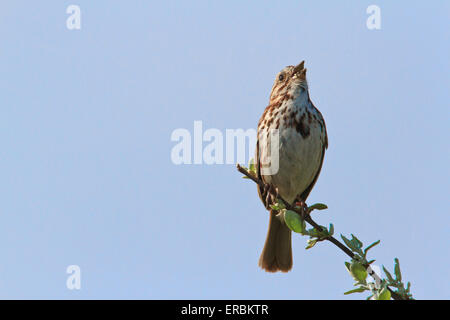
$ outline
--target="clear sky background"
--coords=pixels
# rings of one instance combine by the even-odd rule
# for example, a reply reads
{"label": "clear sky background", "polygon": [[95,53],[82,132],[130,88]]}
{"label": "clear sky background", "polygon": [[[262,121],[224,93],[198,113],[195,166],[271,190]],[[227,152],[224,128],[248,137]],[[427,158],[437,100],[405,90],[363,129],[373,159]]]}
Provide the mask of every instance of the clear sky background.
{"label": "clear sky background", "polygon": [[[278,70],[306,59],[311,99],[325,117],[329,136],[329,146],[320,178],[309,198],[309,203],[324,202],[330,207],[314,216],[320,224],[334,223],[336,235],[355,233],[366,245],[381,238],[381,244],[370,252],[377,265],[393,270],[393,259],[399,257],[405,281],[411,281],[415,299],[450,298],[449,113],[449,1],[267,1],[249,2],[173,1],[2,1],[0,4],[0,298],[124,299],[363,299],[368,295],[343,296],[343,292],[352,288],[353,281],[343,266],[347,256],[327,242],[305,251],[307,237],[293,236],[294,268],[289,274],[267,274],[256,266],[266,236],[268,217],[252,182],[243,180],[233,165],[173,165],[169,154],[175,144],[169,137],[177,127],[192,131],[194,120],[202,120],[204,129],[254,129],[268,101],[269,92]],[[66,8],[72,3],[81,6],[81,30],[66,29]],[[381,7],[381,30],[366,29],[366,8],[373,3]],[[81,290],[66,289],[66,267],[75,264],[81,267]]]}

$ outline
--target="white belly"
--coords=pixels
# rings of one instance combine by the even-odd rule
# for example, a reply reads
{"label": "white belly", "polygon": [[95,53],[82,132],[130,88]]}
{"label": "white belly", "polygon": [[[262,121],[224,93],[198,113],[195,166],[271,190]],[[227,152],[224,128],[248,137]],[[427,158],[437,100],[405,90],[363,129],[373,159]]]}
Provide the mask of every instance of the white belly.
{"label": "white belly", "polygon": [[[294,128],[290,127],[283,130],[279,129],[279,143],[278,147],[279,155],[279,166],[272,166],[274,170],[265,171],[262,177],[265,182],[271,184],[277,189],[280,196],[285,200],[291,203],[310,186],[321,167],[322,155],[324,151],[324,133],[318,123],[314,121],[308,124],[309,130],[309,135],[304,137]],[[271,147],[270,139],[268,139],[269,148],[260,148],[260,154],[261,160],[266,161],[270,158]]]}

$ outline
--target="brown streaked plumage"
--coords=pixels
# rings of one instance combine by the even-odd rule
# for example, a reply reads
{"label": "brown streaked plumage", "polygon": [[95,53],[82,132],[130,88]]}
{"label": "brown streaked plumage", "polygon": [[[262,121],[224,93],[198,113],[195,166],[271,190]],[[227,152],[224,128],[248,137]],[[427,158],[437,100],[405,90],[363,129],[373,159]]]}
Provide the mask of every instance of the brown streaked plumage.
{"label": "brown streaked plumage", "polygon": [[[328,142],[325,122],[320,112],[310,101],[306,76],[306,69],[303,61],[298,65],[285,67],[277,76],[271,91],[269,104],[264,111],[258,123],[256,155],[256,167],[259,178],[263,180],[266,185],[277,191],[282,198],[292,204],[296,202],[305,202],[319,176]],[[268,272],[289,271],[292,267],[291,232],[278,212],[269,207],[274,201],[273,197],[267,194],[267,188],[263,189],[258,186],[258,193],[265,206],[270,211],[269,227],[264,247],[259,260],[259,266]],[[278,129],[278,143],[273,145],[278,155],[278,168],[275,160],[271,158],[273,141],[268,138],[272,129]]]}

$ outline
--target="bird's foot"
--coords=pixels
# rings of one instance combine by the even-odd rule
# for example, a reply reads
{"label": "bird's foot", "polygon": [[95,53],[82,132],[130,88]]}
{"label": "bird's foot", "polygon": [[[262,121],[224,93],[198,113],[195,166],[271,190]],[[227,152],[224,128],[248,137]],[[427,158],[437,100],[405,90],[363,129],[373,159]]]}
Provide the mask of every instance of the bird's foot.
{"label": "bird's foot", "polygon": [[267,208],[271,207],[269,206],[276,203],[279,194],[278,193],[278,188],[276,188],[271,184],[265,183],[264,185],[263,192],[264,196],[265,194],[265,204],[266,208]]}
{"label": "bird's foot", "polygon": [[310,214],[309,213],[307,204],[303,201],[297,201],[296,203],[295,201],[295,206],[300,207],[300,208],[302,211],[304,215]]}

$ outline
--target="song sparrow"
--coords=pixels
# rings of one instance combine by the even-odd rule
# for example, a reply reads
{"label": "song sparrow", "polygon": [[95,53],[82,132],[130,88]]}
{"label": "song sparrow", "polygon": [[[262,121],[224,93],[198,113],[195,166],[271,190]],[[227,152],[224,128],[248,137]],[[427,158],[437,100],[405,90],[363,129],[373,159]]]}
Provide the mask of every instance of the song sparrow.
{"label": "song sparrow", "polygon": [[[259,266],[268,272],[289,271],[292,267],[291,231],[285,224],[282,216],[270,207],[275,200],[273,195],[268,190],[275,190],[278,195],[291,204],[299,202],[304,204],[319,176],[328,142],[325,124],[323,117],[310,100],[306,78],[306,69],[303,60],[299,65],[286,67],[277,75],[271,91],[269,104],[265,109],[258,124],[256,155],[256,168],[258,176],[266,184],[266,188],[258,187],[258,193],[265,206],[270,212],[270,218],[267,236],[263,250],[259,260]],[[274,142],[270,134],[274,128],[278,130],[278,141]],[[273,159],[273,151],[278,151],[278,159]],[[274,160],[278,160],[278,164],[274,166]]]}

